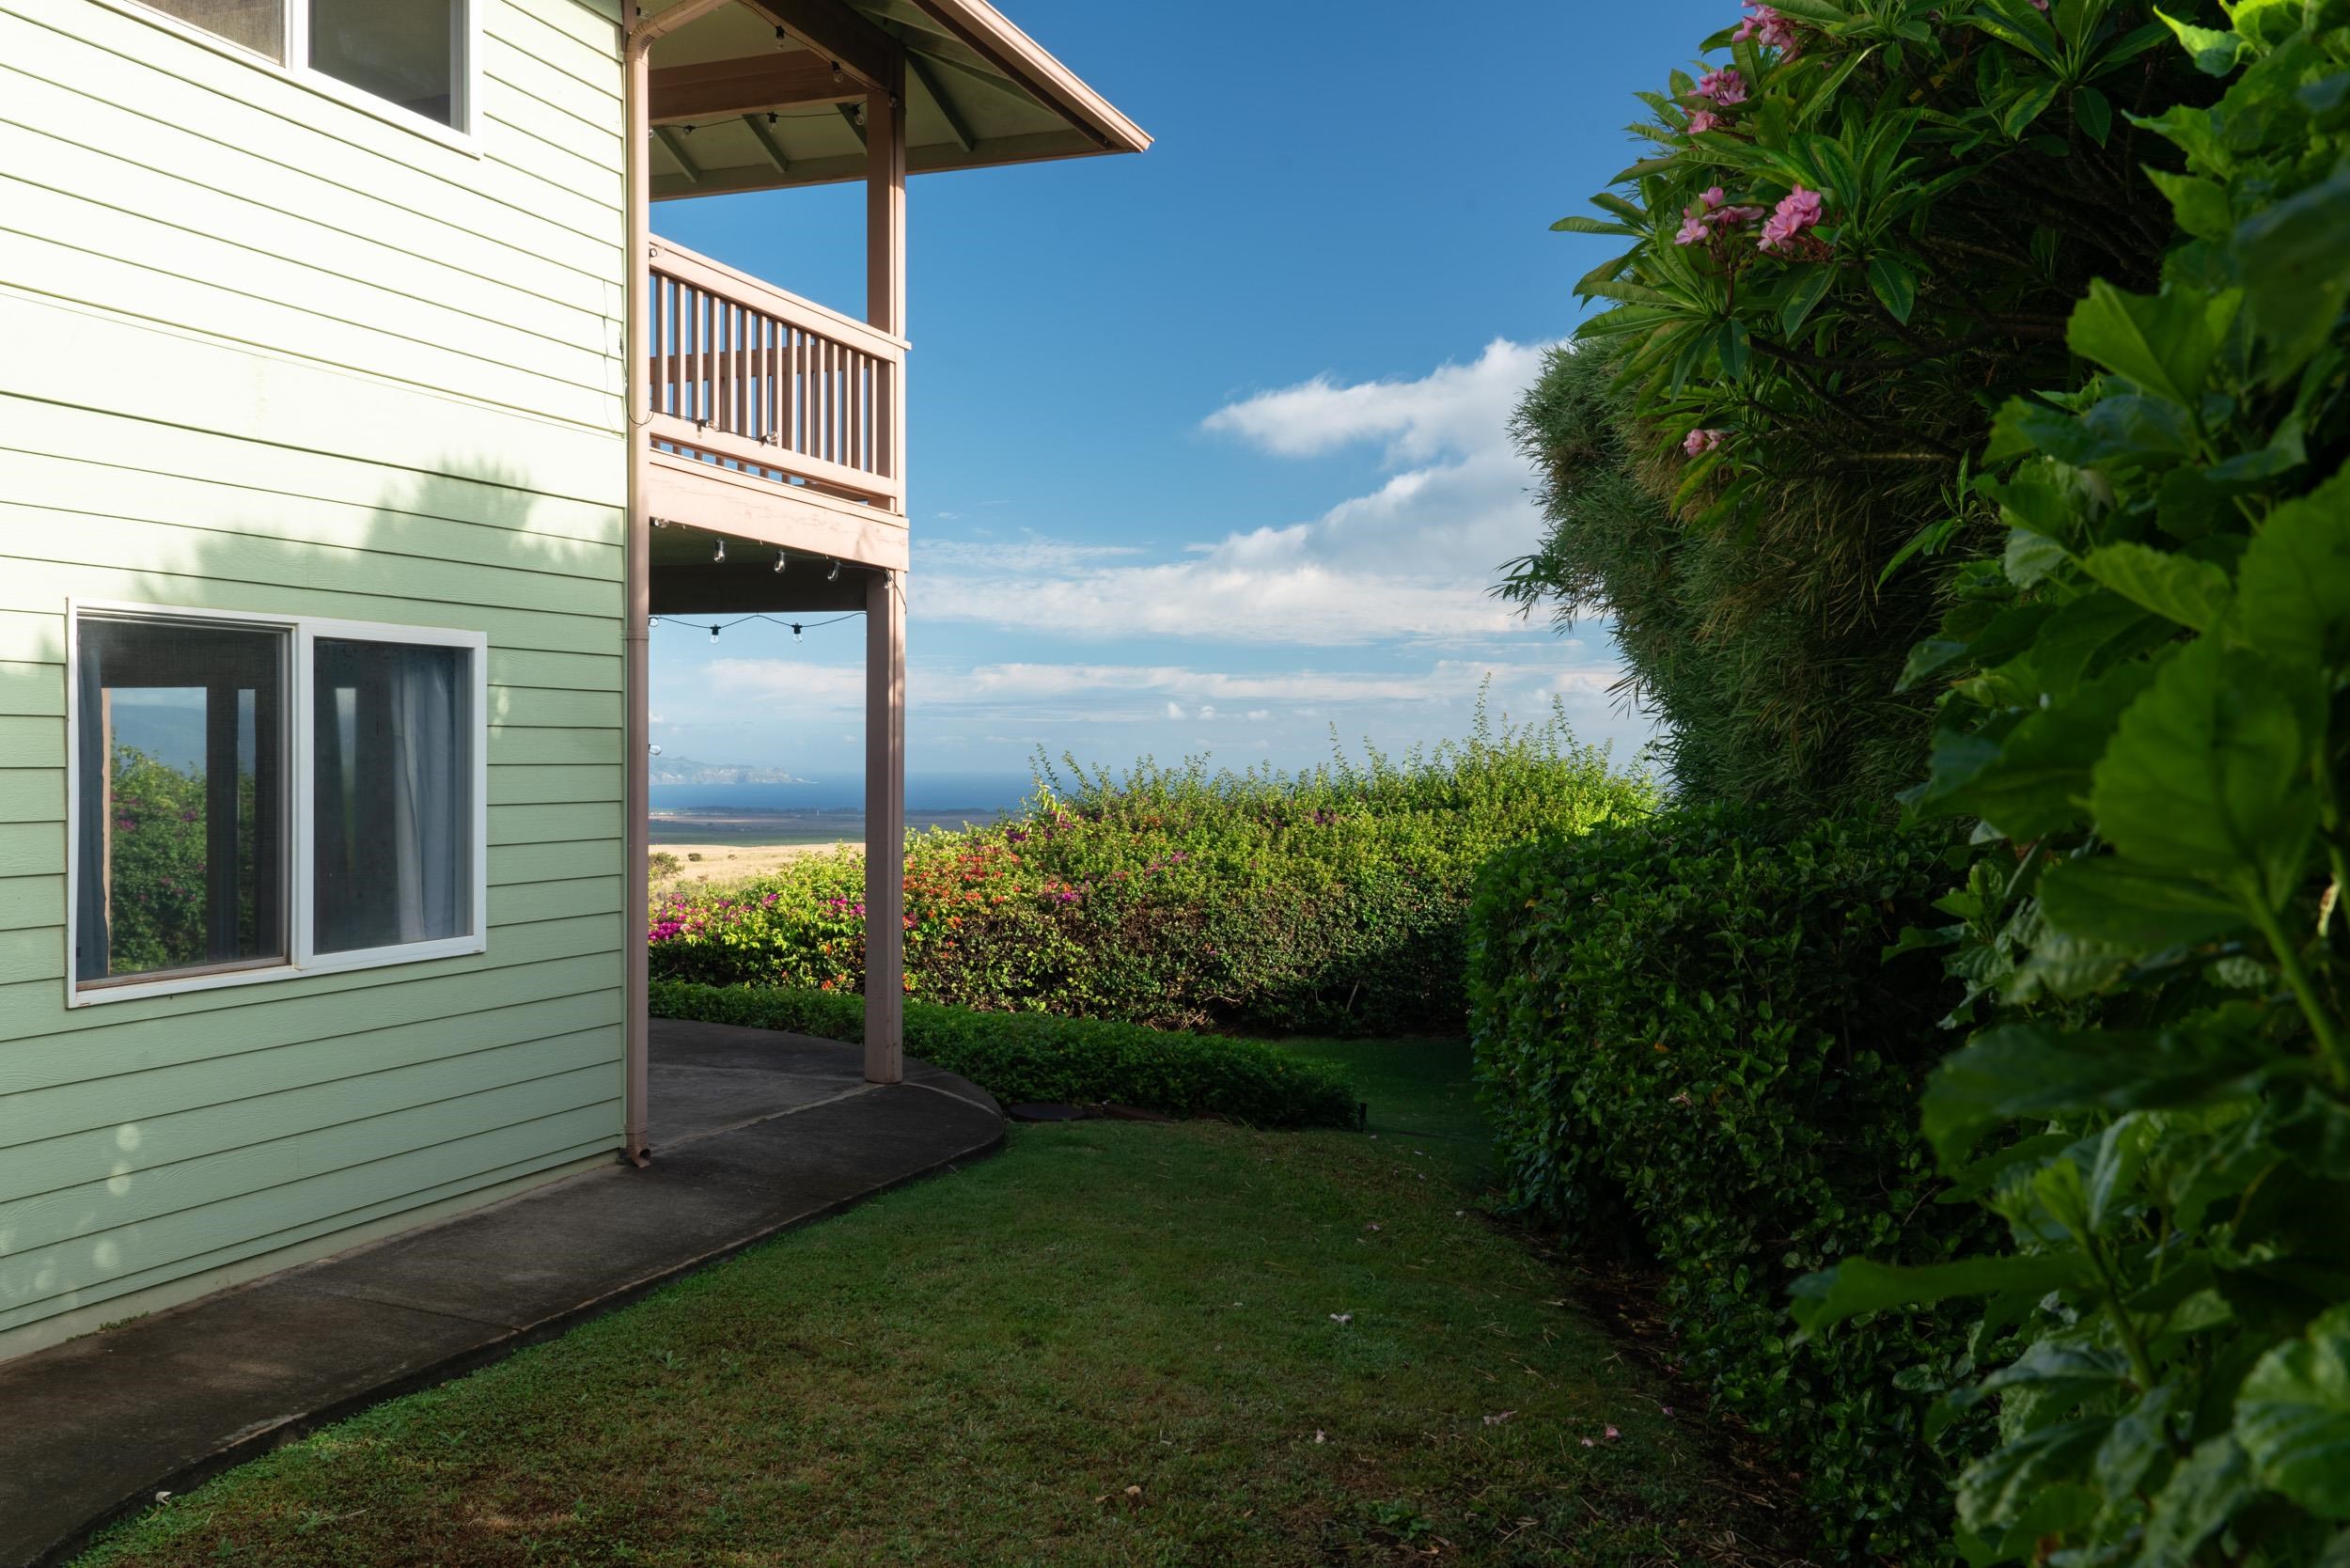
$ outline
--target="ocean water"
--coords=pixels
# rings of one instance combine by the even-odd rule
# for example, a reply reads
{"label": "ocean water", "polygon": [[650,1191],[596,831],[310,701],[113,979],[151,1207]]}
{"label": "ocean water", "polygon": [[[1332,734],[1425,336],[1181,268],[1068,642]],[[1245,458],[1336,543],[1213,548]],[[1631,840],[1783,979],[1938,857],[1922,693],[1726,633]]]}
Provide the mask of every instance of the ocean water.
{"label": "ocean water", "polygon": [[[651,843],[740,842],[746,845],[860,840],[864,835],[861,779],[854,777],[821,777],[791,784],[656,785],[650,790]],[[992,821],[1015,808],[1033,787],[1026,775],[932,774],[908,776],[906,812],[909,827],[955,827]]]}

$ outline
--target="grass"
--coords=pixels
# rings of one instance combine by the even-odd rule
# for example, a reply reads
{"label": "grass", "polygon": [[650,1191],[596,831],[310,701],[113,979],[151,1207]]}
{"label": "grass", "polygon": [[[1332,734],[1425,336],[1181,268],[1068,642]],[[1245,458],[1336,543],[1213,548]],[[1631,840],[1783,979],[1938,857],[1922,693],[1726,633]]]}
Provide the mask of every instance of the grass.
{"label": "grass", "polygon": [[1443,1043],[1348,1042],[1288,1047],[1346,1067],[1374,1106],[1371,1133],[1262,1133],[1218,1123],[1089,1122],[1016,1129],[1001,1156],[801,1231],[466,1379],[387,1404],[252,1464],[118,1529],[83,1560],[84,1568],[224,1561],[275,1564],[1009,1564],[1645,1563],[1744,1554],[1723,1537],[1733,1498],[1705,1432],[1565,1300],[1562,1275],[1477,1206],[1486,1159],[1462,1048]]}

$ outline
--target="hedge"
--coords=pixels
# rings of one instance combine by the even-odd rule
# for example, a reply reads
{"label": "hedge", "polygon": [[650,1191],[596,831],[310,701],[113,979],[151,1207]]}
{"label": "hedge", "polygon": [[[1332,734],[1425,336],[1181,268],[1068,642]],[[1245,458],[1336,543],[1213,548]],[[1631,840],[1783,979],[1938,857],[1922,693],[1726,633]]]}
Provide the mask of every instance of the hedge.
{"label": "hedge", "polygon": [[[1350,1084],[1329,1068],[1293,1058],[1262,1043],[1036,1013],[999,1013],[909,1001],[904,1008],[904,1044],[909,1055],[969,1079],[1008,1103],[1117,1104],[1181,1117],[1219,1117],[1263,1127],[1355,1127],[1361,1121],[1361,1105]],[[650,987],[650,1010],[655,1016],[744,1026],[858,1043],[864,1036],[864,1000],[855,995],[802,988],[728,987],[656,980]]]}
{"label": "hedge", "polygon": [[1982,1240],[1987,1221],[1975,1210],[1935,1204],[1932,1159],[1914,1131],[1915,1092],[1944,1043],[1934,1026],[1953,996],[1928,955],[1881,962],[1905,924],[1920,924],[1946,876],[1940,841],[1855,820],[1817,820],[1789,830],[1752,811],[1712,806],[1510,850],[1488,866],[1471,914],[1471,984],[1477,1068],[1517,1207],[1564,1227],[1582,1248],[1613,1248],[1655,1260],[1687,1372],[1799,1470],[1828,1542],[1846,1552],[1900,1555],[1947,1524],[1951,1464],[1926,1440],[1927,1398],[1892,1387],[1896,1376],[1962,1356],[1965,1337],[1952,1321],[1891,1315],[1792,1348],[1784,1304],[1791,1280],[1854,1251],[1923,1263]]}
{"label": "hedge", "polygon": [[[1038,1011],[1215,1032],[1458,1036],[1466,1008],[1461,981],[1465,911],[1478,867],[1500,846],[1653,808],[1656,793],[1641,774],[1615,771],[1606,748],[1577,745],[1560,716],[1532,726],[1489,725],[1481,711],[1467,739],[1392,759],[1375,752],[1299,774],[1209,772],[1198,760],[1169,768],[1147,760],[1119,773],[1039,761],[1039,793],[1013,818],[959,832],[912,835],[905,853],[905,966],[913,998],[995,1011]],[[862,988],[865,917],[861,855],[812,855],[748,884],[661,889],[646,932],[655,977],[716,985]]]}

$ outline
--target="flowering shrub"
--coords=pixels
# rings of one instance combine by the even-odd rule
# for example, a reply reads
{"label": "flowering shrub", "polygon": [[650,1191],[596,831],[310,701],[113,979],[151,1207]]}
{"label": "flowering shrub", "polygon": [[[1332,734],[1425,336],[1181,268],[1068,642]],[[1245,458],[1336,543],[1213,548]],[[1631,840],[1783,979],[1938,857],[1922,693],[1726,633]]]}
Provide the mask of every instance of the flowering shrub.
{"label": "flowering shrub", "polygon": [[1793,832],[1752,811],[1708,806],[1504,851],[1479,883],[1470,951],[1476,1064],[1516,1203],[1562,1226],[1582,1250],[1623,1249],[1657,1262],[1685,1371],[1799,1471],[1827,1543],[1846,1554],[1897,1556],[1937,1539],[1949,1515],[1950,1450],[1981,1437],[1981,1420],[1927,1438],[1932,1392],[1898,1387],[1917,1366],[1946,1369],[1965,1354],[1964,1323],[1915,1313],[1830,1334],[1791,1356],[1783,1307],[1789,1282],[1857,1247],[1922,1265],[1982,1243],[1992,1227],[1972,1210],[1935,1204],[1932,1160],[1907,1112],[1942,1041],[1935,1023],[1957,995],[1919,955],[1883,968],[1878,956],[1906,924],[1930,917],[1929,901],[1946,877],[1941,839],[1848,819],[1815,821]]}
{"label": "flowering shrub", "polygon": [[[2066,382],[2065,314],[2093,275],[2151,287],[2170,230],[2160,193],[2143,169],[2173,155],[2129,114],[2209,95],[2205,79],[2155,45],[2171,36],[2144,0],[1795,0],[1761,6],[1705,41],[1712,67],[1641,95],[1647,155],[1560,228],[1629,242],[1577,286],[1604,307],[1583,323],[1572,356],[1601,361],[1617,395],[1605,401],[1559,384],[1574,374],[1556,363],[1521,409],[1520,436],[1546,476],[1552,531],[1540,551],[1512,565],[1506,591],[1524,604],[1606,614],[1625,632],[1630,687],[1675,723],[1668,758],[1684,794],[1818,808],[1876,808],[1918,775],[1933,728],[1928,698],[1893,693],[1906,651],[1939,618],[1946,574],[1920,562],[1997,546],[1982,507],[1964,491],[1965,468],[2005,395]],[[2206,0],[2169,8],[2190,20]]]}
{"label": "flowering shrub", "polygon": [[[1405,1033],[1460,1028],[1463,922],[1475,868],[1497,848],[1543,831],[1572,832],[1652,808],[1655,792],[1643,776],[1612,773],[1605,748],[1576,745],[1561,721],[1491,731],[1480,715],[1471,739],[1424,754],[1334,763],[1300,776],[1141,765],[1122,775],[1045,766],[1030,807],[1008,823],[909,839],[904,872],[907,992],[918,997],[994,1010],[1041,1011],[1169,1027]],[[814,857],[745,886],[657,896],[650,933],[653,974],[678,980],[856,991],[863,974],[862,863],[850,855]]]}
{"label": "flowering shrub", "polygon": [[2226,29],[2176,25],[2186,56],[2229,86],[2209,108],[2171,102],[2143,123],[2175,145],[2182,168],[2157,176],[2179,230],[2157,288],[2095,283],[2070,317],[2068,340],[2092,376],[2008,403],[1998,416],[1981,488],[2006,527],[2001,556],[1966,569],[1944,627],[1913,653],[1911,679],[1940,695],[1944,725],[1916,809],[1975,823],[1980,857],[1910,944],[1944,948],[1966,994],[1952,1022],[1972,1031],[1925,1089],[1923,1124],[1944,1162],[2006,1232],[2007,1247],[1926,1271],[1851,1261],[1805,1283],[1796,1311],[1810,1327],[1958,1295],[1985,1298],[1975,1361],[1947,1379],[1946,1411],[1997,1410],[2000,1444],[1959,1483],[1960,1544],[1971,1560],[2301,1565],[2350,1561],[2350,938],[2339,905],[2350,875],[2350,3],[2243,0]]}
{"label": "flowering shrub", "polygon": [[[1299,1060],[1260,1042],[1157,1030],[1115,1022],[992,1012],[910,1002],[904,1015],[904,1043],[909,1054],[968,1078],[1008,1103],[1117,1104],[1183,1117],[1215,1116],[1265,1127],[1355,1127],[1361,1104],[1341,1075],[1323,1063]],[[837,992],[752,987],[721,988],[656,980],[650,996],[653,1015],[791,1031],[854,1043],[863,1040],[864,1011],[858,998]]]}

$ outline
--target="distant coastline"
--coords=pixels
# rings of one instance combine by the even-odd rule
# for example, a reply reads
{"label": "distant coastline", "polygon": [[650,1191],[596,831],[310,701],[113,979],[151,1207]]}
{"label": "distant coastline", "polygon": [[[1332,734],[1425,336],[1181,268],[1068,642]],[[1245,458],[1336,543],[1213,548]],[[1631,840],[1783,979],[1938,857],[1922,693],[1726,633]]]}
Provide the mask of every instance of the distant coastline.
{"label": "distant coastline", "polygon": [[[648,821],[652,846],[724,844],[744,847],[863,842],[865,831],[860,785],[854,779],[796,779],[790,783],[711,780],[674,783],[653,782]],[[906,816],[909,827],[953,829],[994,822],[1016,809],[1029,790],[1029,780],[1019,776],[936,775],[908,778]]]}

